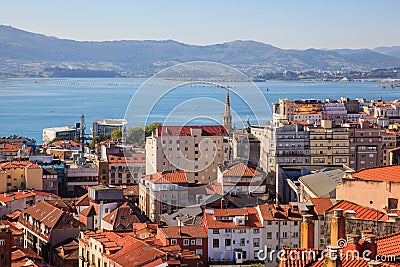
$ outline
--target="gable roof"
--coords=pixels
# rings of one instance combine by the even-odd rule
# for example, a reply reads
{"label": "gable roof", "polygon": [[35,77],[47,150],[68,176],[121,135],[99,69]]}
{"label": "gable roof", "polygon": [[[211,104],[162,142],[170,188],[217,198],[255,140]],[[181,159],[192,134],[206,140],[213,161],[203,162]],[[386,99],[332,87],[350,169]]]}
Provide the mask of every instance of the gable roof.
{"label": "gable roof", "polygon": [[361,206],[355,203],[349,201],[343,200],[341,200],[338,202],[326,211],[327,212],[331,213],[336,209],[343,209],[344,211],[348,210],[352,210],[356,212],[355,217],[355,218],[359,219],[368,220],[386,220],[387,216],[382,212],[371,208]]}
{"label": "gable roof", "polygon": [[379,237],[378,236],[376,240],[377,244],[377,251],[378,255],[391,255],[400,256],[400,232],[396,232],[391,234]]}
{"label": "gable roof", "polygon": [[245,164],[241,163],[235,165],[230,167],[222,172],[223,176],[238,177],[252,177],[256,176],[261,175],[261,172],[258,171],[254,168]]}
{"label": "gable roof", "polygon": [[112,225],[114,229],[118,228],[118,230],[122,230],[119,228],[127,229],[131,229],[133,228],[133,224],[138,223],[142,223],[146,222],[146,219],[141,213],[136,206],[129,204],[129,202],[125,202],[117,208],[115,209],[102,219],[104,221]]}
{"label": "gable roof", "polygon": [[167,239],[172,238],[207,238],[207,232],[205,226],[201,225],[192,225],[190,226],[171,226],[159,228],[160,233],[162,233]]}
{"label": "gable roof", "polygon": [[327,210],[333,206],[333,203],[331,199],[326,197],[319,197],[315,198],[310,198],[310,201],[313,205],[314,203],[314,209],[318,216],[319,215],[324,215]]}
{"label": "gable roof", "polygon": [[319,172],[300,177],[299,181],[312,192],[318,197],[319,196],[334,198],[336,197],[336,185],[341,183],[343,177],[345,173],[342,169],[336,169],[334,170]]}
{"label": "gable roof", "polygon": [[[243,208],[239,209],[214,209],[212,214],[208,213],[207,208],[204,212],[204,219],[208,228],[224,229],[225,228],[261,228],[262,226],[260,219],[258,215],[258,211],[254,208]],[[217,220],[217,217],[234,217],[236,216],[247,216],[247,220],[245,221],[245,225],[237,225],[231,220],[228,221],[224,220]]]}
{"label": "gable roof", "polygon": [[0,169],[10,169],[15,168],[32,169],[41,169],[41,166],[38,165],[29,161],[19,161],[16,160],[12,161],[0,163]]}
{"label": "gable roof", "polygon": [[373,168],[364,169],[353,173],[352,176],[354,178],[363,179],[361,180],[379,181],[400,182],[400,165],[395,165],[391,166],[388,166]]}
{"label": "gable roof", "polygon": [[181,183],[186,183],[188,182],[186,174],[186,172],[182,170],[178,170],[180,171],[162,172],[158,172],[153,174],[145,175],[144,178],[149,181],[155,184],[161,184],[172,183],[176,184]]}
{"label": "gable roof", "polygon": [[219,126],[213,125],[209,125],[211,126],[158,126],[157,129],[157,136],[191,136],[191,129],[201,129],[202,131],[201,135],[204,136],[229,136],[228,132],[227,131],[224,126],[218,125]]}

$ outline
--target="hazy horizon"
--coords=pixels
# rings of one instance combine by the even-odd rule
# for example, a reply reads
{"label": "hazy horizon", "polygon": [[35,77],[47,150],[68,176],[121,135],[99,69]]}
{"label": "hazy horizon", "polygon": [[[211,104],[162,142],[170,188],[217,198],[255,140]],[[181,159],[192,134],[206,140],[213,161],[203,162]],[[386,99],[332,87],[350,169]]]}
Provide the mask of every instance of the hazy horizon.
{"label": "hazy horizon", "polygon": [[185,44],[200,45],[218,44],[236,40],[254,40],[285,49],[305,49],[309,48],[324,49],[335,49],[348,48],[353,49],[400,45],[400,31],[396,25],[400,25],[400,17],[396,14],[400,7],[400,1],[392,0],[338,1],[302,0],[304,1],[292,0],[276,1],[270,0],[228,1],[224,0],[216,1],[209,0],[199,1],[190,0],[183,2],[176,0],[165,1],[159,0],[143,1],[120,0],[115,2],[92,0],[80,1],[76,0],[64,1],[40,0],[36,1],[24,0],[4,1],[0,10],[0,23],[28,31],[64,39],[83,41],[140,40],[174,40]]}

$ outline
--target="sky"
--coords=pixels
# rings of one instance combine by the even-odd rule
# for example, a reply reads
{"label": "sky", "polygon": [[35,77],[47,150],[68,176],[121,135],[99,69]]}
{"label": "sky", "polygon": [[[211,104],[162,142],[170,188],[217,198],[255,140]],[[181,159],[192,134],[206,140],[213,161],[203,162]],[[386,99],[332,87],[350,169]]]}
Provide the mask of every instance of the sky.
{"label": "sky", "polygon": [[373,48],[379,46],[389,46],[400,45],[400,17],[397,13],[400,9],[400,1],[396,0],[238,0],[113,0],[2,0],[0,7],[0,23],[25,30],[68,39],[95,41],[106,40],[160,40],[171,39],[190,44],[205,45],[237,40],[252,40],[259,41],[283,48],[290,49],[323,48]]}

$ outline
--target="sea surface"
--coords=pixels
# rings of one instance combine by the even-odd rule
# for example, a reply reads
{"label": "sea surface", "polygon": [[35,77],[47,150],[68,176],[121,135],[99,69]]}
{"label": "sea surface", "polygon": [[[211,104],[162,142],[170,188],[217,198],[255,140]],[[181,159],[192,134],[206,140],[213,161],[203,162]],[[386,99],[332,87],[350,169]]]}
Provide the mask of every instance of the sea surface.
{"label": "sea surface", "polygon": [[280,98],[299,99],[319,99],[323,100],[329,98],[337,99],[341,97],[392,100],[400,99],[400,88],[381,89],[378,83],[372,82],[271,82],[249,83],[240,82],[224,83],[197,83],[162,80],[151,80],[146,83],[146,79],[136,78],[132,79],[124,78],[107,79],[95,78],[59,78],[55,79],[0,79],[0,137],[15,134],[34,138],[38,143],[42,143],[42,128],[71,125],[79,122],[81,113],[85,114],[87,129],[89,133],[93,119],[106,119],[127,118],[130,126],[141,125],[154,121],[161,121],[164,125],[201,124],[217,124],[221,119],[223,114],[227,86],[230,90],[230,99],[234,123],[240,129],[248,119],[251,123],[264,124],[271,118],[272,103],[277,102]]}

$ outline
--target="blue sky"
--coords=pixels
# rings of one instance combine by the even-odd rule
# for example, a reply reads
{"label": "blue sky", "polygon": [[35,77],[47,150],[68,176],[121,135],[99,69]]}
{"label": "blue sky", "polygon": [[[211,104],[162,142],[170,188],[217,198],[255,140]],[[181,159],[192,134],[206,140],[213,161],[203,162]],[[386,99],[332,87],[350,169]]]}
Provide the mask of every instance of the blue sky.
{"label": "blue sky", "polygon": [[64,38],[82,40],[161,39],[173,39],[181,42],[200,45],[218,43],[240,39],[260,41],[284,48],[355,48],[400,45],[400,17],[397,13],[400,9],[400,1],[396,0],[244,0],[145,0],[141,1],[131,0],[67,0],[3,0],[0,6],[0,23],[26,30]]}

